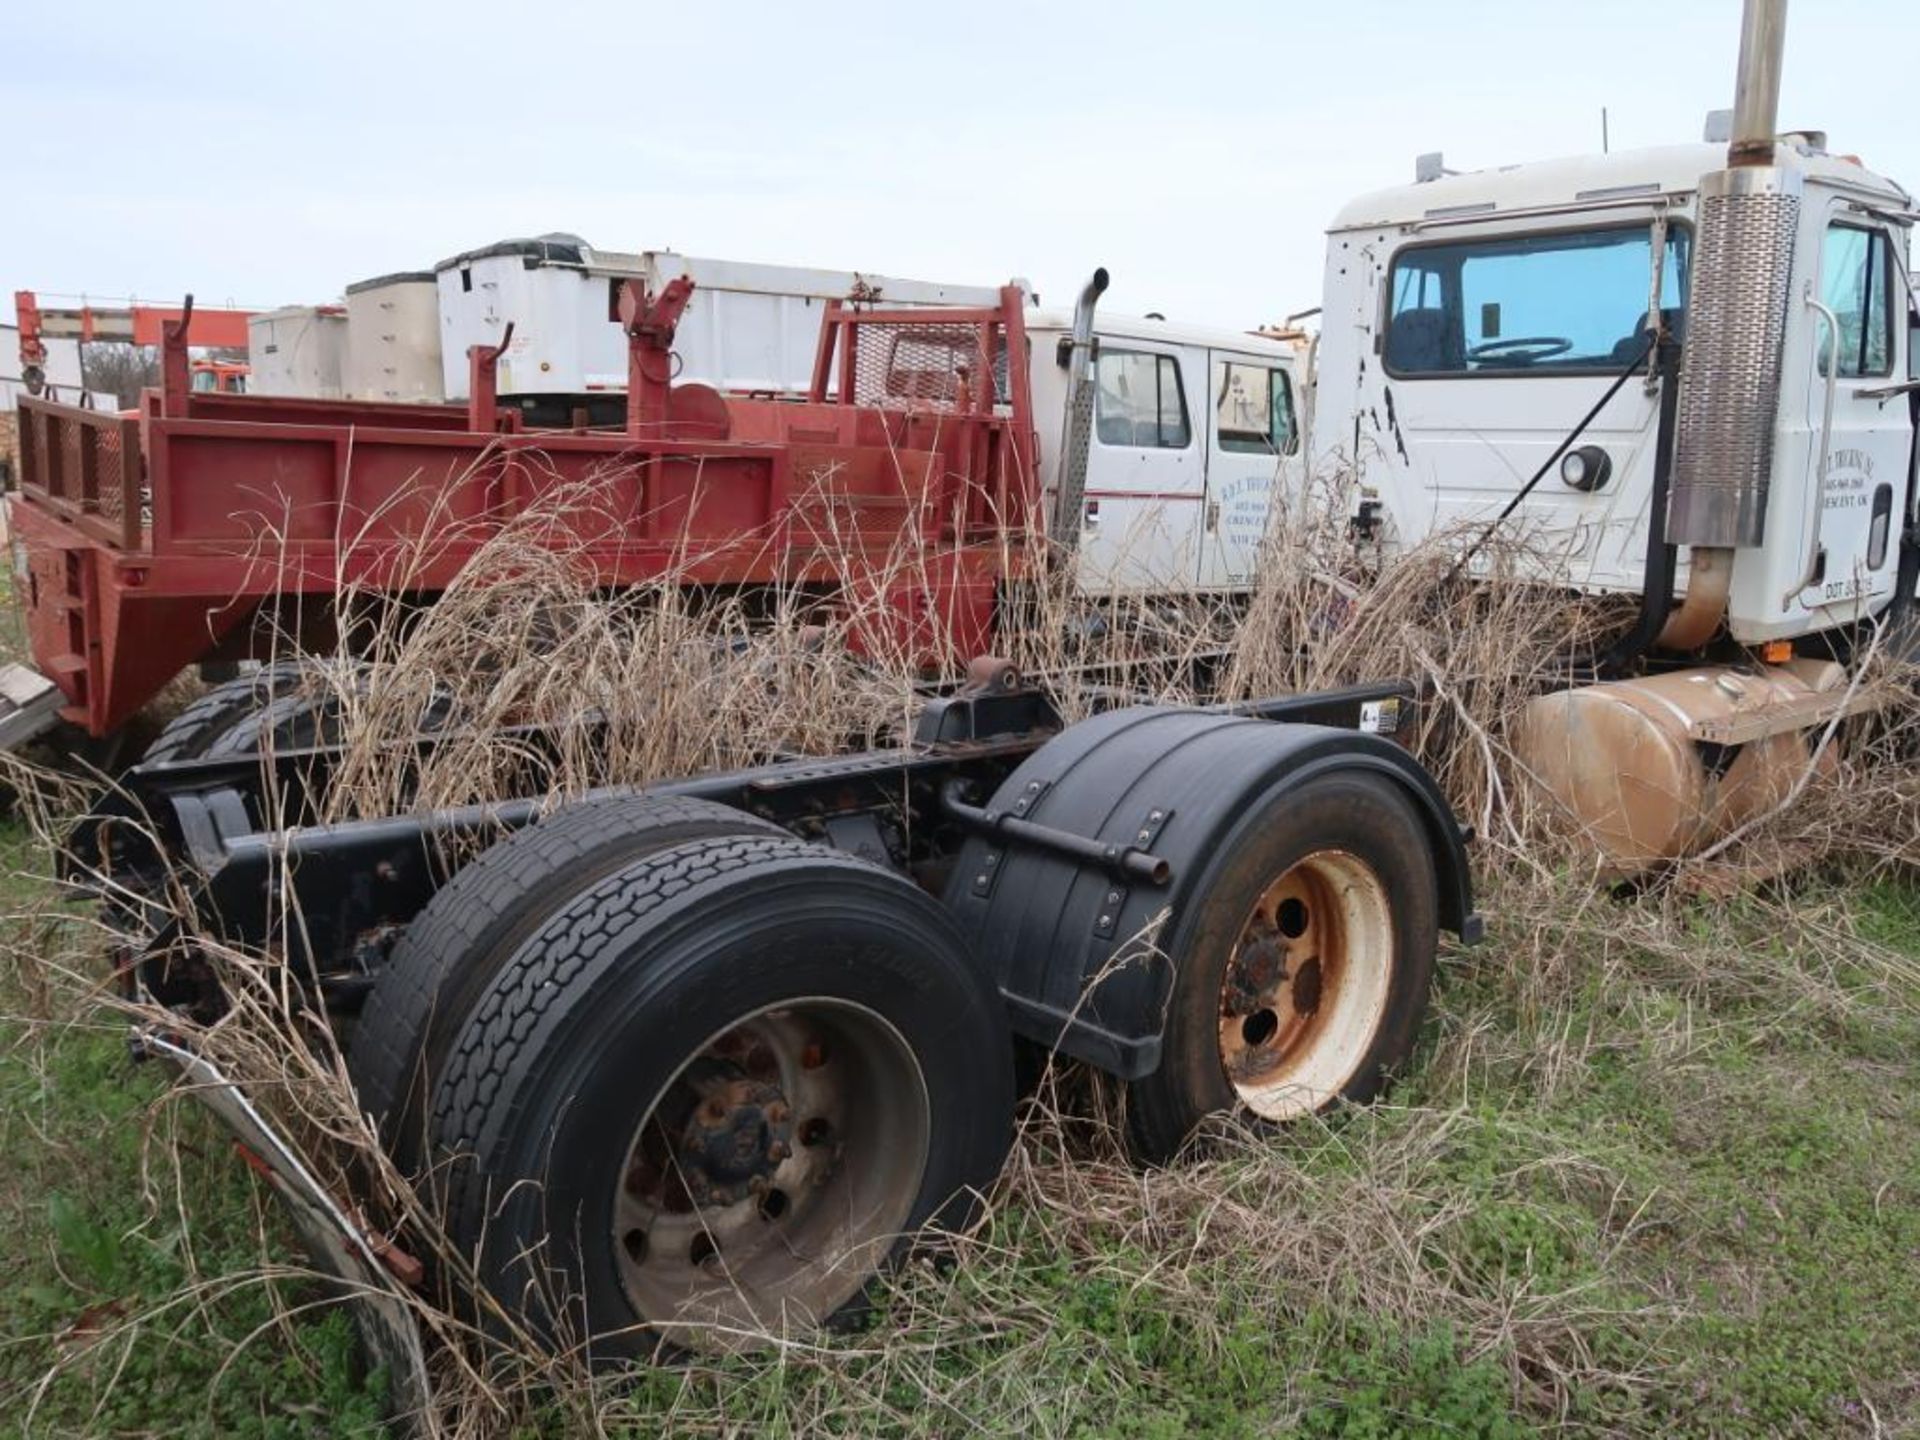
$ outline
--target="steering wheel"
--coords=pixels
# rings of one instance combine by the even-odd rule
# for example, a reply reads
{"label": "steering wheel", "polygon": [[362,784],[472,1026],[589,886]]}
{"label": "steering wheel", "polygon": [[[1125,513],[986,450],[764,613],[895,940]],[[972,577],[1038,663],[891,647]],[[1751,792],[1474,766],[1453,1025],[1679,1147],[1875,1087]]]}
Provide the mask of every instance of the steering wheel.
{"label": "steering wheel", "polygon": [[1521,363],[1531,363],[1571,351],[1573,343],[1570,339],[1559,337],[1511,337],[1489,341],[1467,348],[1466,358],[1471,361],[1478,361],[1505,358]]}

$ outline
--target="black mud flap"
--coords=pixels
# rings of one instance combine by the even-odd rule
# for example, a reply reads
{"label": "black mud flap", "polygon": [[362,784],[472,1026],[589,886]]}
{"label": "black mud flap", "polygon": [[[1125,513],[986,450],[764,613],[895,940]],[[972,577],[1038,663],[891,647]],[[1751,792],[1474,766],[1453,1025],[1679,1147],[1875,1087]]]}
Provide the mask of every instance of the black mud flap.
{"label": "black mud flap", "polygon": [[350,1310],[374,1363],[389,1371],[389,1415],[409,1432],[428,1411],[430,1391],[421,1336],[408,1299],[378,1257],[368,1238],[236,1083],[205,1058],[166,1034],[145,1028],[136,1034],[136,1044],[146,1053],[172,1063],[183,1074],[186,1091],[212,1111],[240,1143],[279,1196],[317,1273],[333,1285]]}

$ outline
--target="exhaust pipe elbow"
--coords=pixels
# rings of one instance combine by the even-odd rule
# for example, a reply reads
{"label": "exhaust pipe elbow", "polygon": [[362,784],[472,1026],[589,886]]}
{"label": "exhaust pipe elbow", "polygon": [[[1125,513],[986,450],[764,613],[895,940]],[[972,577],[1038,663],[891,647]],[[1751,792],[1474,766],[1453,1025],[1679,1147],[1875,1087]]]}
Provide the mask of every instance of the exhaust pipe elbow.
{"label": "exhaust pipe elbow", "polygon": [[1100,297],[1109,286],[1109,273],[1104,267],[1098,267],[1093,273],[1081,291],[1076,302],[1073,321],[1072,337],[1075,345],[1083,345],[1091,341],[1093,331],[1093,320],[1095,308]]}
{"label": "exhaust pipe elbow", "polygon": [[1695,651],[1712,638],[1727,613],[1734,550],[1720,547],[1695,547],[1690,551],[1688,588],[1679,607],[1668,618],[1655,642],[1658,647],[1675,651]]}
{"label": "exhaust pipe elbow", "polygon": [[1062,339],[1058,348],[1058,361],[1068,372],[1068,404],[1061,439],[1061,461],[1049,534],[1057,543],[1069,549],[1078,546],[1083,520],[1087,468],[1095,405],[1091,360],[1094,346],[1094,320],[1096,304],[1110,282],[1106,268],[1096,268],[1077,298],[1070,337]]}

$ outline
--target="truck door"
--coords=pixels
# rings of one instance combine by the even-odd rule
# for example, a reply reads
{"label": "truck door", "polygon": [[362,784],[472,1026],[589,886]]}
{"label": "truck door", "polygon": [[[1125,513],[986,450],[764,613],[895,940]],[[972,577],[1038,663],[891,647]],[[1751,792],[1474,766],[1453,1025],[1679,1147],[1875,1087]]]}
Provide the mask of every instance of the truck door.
{"label": "truck door", "polygon": [[[1386,506],[1392,540],[1407,547],[1439,533],[1465,537],[1499,514],[1636,357],[1645,357],[1654,268],[1653,221],[1582,217],[1539,220],[1531,230],[1415,240],[1394,256],[1387,275],[1386,330],[1375,380],[1363,394],[1357,429],[1370,441],[1360,453],[1362,483]],[[1657,400],[1640,379],[1624,383],[1583,432],[1580,443],[1603,452],[1579,487],[1552,473],[1541,479],[1508,522],[1510,533],[1527,538],[1527,564],[1541,579],[1633,592],[1642,585],[1655,455]],[[1688,231],[1677,225],[1666,228],[1658,277],[1660,306],[1675,331],[1683,325]]]}
{"label": "truck door", "polygon": [[1100,344],[1095,370],[1095,423],[1089,454],[1080,546],[1080,588],[1091,594],[1191,587],[1197,568],[1198,538],[1204,505],[1204,467],[1189,396],[1204,396],[1204,352],[1127,340]]}
{"label": "truck door", "polygon": [[[1896,569],[1912,442],[1912,415],[1904,395],[1894,393],[1902,356],[1905,285],[1890,233],[1834,197],[1820,238],[1819,297],[1836,322],[1837,338],[1819,319],[1818,363],[1811,368],[1805,399],[1808,433],[1803,504],[1784,529],[1798,535],[1796,568],[1811,564],[1814,581],[1799,593],[1799,608],[1811,613],[1838,606],[1842,610],[1811,623],[1825,625],[1848,620],[1859,599],[1890,595]],[[1818,472],[1829,375],[1834,394],[1824,476]]]}
{"label": "truck door", "polygon": [[1297,492],[1300,466],[1296,402],[1291,374],[1276,358],[1234,355],[1216,351],[1211,354],[1210,430],[1198,583],[1203,589],[1244,588],[1251,584],[1274,499]]}

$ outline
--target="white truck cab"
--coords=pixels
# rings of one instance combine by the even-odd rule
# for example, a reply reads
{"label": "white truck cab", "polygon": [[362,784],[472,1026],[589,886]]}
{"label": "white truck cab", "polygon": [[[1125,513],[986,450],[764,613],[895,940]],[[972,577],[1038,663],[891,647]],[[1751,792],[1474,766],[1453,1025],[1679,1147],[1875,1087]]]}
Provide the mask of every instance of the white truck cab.
{"label": "white truck cab", "polygon": [[[1363,197],[1344,207],[1330,228],[1318,373],[1316,467],[1355,475],[1357,520],[1391,549],[1492,521],[1511,505],[1510,531],[1531,541],[1534,577],[1589,592],[1641,592],[1654,549],[1682,541],[1672,589],[1684,594],[1700,535],[1667,532],[1657,500],[1661,392],[1648,330],[1663,325],[1681,345],[1681,445],[1702,475],[1724,454],[1751,461],[1751,479],[1711,478],[1673,512],[1677,519],[1708,492],[1740,512],[1733,559],[1726,628],[1741,643],[1804,635],[1857,621],[1890,601],[1913,482],[1914,422],[1908,395],[1911,196],[1851,158],[1828,154],[1819,134],[1781,135],[1766,185],[1793,203],[1754,198],[1740,214],[1733,270],[1774,267],[1776,303],[1694,291],[1696,242],[1727,148],[1706,142],[1436,177]],[[1689,374],[1688,315],[1711,308],[1720,322],[1716,361]],[[1576,445],[1554,457],[1585,417]]]}
{"label": "white truck cab", "polygon": [[[1097,317],[1091,369],[1094,403],[1078,541],[1080,589],[1088,595],[1248,590],[1274,498],[1298,489],[1303,478],[1305,352],[1294,340],[1103,313]],[[1066,314],[1033,309],[1027,313],[1033,410],[1040,429],[1039,468],[1048,514],[1056,507],[1064,445],[1060,437],[1069,406],[1069,372],[1064,357],[1073,319]]]}

